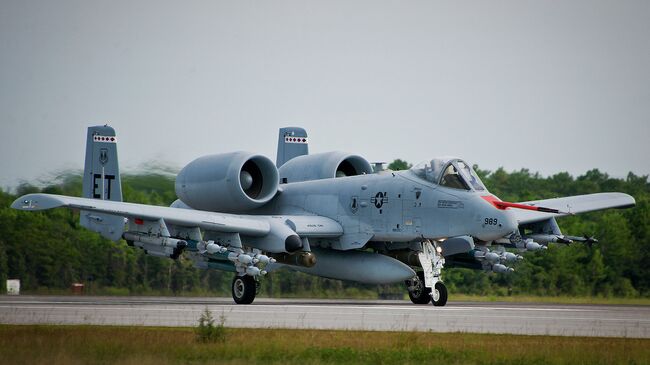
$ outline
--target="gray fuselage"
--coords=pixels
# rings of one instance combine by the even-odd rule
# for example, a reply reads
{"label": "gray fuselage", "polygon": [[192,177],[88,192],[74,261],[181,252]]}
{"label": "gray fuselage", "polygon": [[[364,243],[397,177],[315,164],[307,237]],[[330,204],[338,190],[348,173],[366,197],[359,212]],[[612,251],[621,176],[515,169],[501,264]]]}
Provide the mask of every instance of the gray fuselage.
{"label": "gray fuselage", "polygon": [[504,236],[516,230],[517,222],[508,211],[498,209],[481,197],[492,195],[486,191],[463,190],[433,184],[419,178],[410,171],[400,171],[347,177],[334,178],[283,184],[278,195],[264,207],[249,213],[256,214],[267,214],[290,215],[312,214],[326,217],[336,220],[344,227],[344,236],[360,233],[369,235],[371,241],[402,242],[426,239],[442,239],[455,236],[468,235],[483,241],[490,241]]}

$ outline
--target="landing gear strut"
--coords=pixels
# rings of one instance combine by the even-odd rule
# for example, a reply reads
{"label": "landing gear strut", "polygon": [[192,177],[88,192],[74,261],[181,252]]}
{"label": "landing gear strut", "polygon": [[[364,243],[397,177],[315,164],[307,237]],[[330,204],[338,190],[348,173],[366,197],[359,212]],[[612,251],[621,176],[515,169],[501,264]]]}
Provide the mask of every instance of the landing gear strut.
{"label": "landing gear strut", "polygon": [[[429,297],[426,302],[422,299],[418,299],[417,303],[411,298],[414,303],[419,304],[425,304],[431,301],[434,306],[445,306],[448,296],[446,287],[442,282],[440,278],[441,272],[445,262],[441,248],[427,239],[422,244],[422,250],[418,255],[419,261],[424,271],[418,273],[417,280],[421,282],[422,291],[427,293]],[[409,296],[411,297],[411,290],[409,290]]]}
{"label": "landing gear strut", "polygon": [[232,283],[232,296],[234,300],[237,304],[249,304],[253,302],[255,298],[257,290],[257,282],[253,277],[248,275],[242,276],[235,276]]}

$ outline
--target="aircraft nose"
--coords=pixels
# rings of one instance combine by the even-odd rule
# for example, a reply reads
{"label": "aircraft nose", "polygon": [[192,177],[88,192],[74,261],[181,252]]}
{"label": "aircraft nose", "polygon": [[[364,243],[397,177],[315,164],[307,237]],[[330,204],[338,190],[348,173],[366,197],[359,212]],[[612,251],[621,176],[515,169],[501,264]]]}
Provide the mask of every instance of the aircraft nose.
{"label": "aircraft nose", "polygon": [[504,210],[503,213],[502,223],[502,227],[501,227],[504,233],[504,235],[507,235],[518,230],[518,222],[512,212],[508,210]]}

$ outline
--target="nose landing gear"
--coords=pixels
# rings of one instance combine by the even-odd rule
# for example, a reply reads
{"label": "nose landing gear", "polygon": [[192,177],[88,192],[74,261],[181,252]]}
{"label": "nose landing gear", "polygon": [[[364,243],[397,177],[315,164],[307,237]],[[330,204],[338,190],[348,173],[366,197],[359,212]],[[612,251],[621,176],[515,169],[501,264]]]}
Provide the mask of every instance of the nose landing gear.
{"label": "nose landing gear", "polygon": [[434,288],[431,293],[431,300],[433,305],[436,306],[445,306],[447,301],[448,295],[446,287],[441,281],[438,281],[434,286]]}
{"label": "nose landing gear", "polygon": [[424,281],[424,272],[418,272],[416,277],[406,281],[409,298],[414,304],[427,304],[431,302],[434,306],[445,306],[447,301],[448,295],[446,287],[442,281],[437,281],[434,285],[433,289],[425,286]]}
{"label": "nose landing gear", "polygon": [[409,297],[414,304],[426,304],[430,302],[435,306],[442,306],[446,305],[448,295],[446,287],[440,279],[440,275],[445,261],[442,255],[439,247],[434,247],[433,243],[429,240],[422,242],[422,250],[418,255],[419,260],[423,270],[417,273],[415,277],[406,281]]}

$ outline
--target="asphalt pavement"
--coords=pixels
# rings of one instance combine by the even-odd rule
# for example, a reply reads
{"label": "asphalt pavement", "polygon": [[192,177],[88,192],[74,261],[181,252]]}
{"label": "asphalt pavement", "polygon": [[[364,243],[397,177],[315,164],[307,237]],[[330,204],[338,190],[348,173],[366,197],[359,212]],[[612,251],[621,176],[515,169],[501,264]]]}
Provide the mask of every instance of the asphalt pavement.
{"label": "asphalt pavement", "polygon": [[169,326],[196,326],[201,313],[208,308],[216,318],[223,316],[227,327],[262,328],[287,328],[404,331],[459,332],[507,334],[576,336],[650,338],[650,306],[614,305],[572,305],[484,302],[450,302],[444,307],[434,307],[430,305],[414,305],[407,301],[389,300],[321,300],[257,298],[252,305],[237,305],[229,298],[185,297],[103,297],[81,296],[0,296],[0,323],[11,324],[83,324],[106,325]]}

